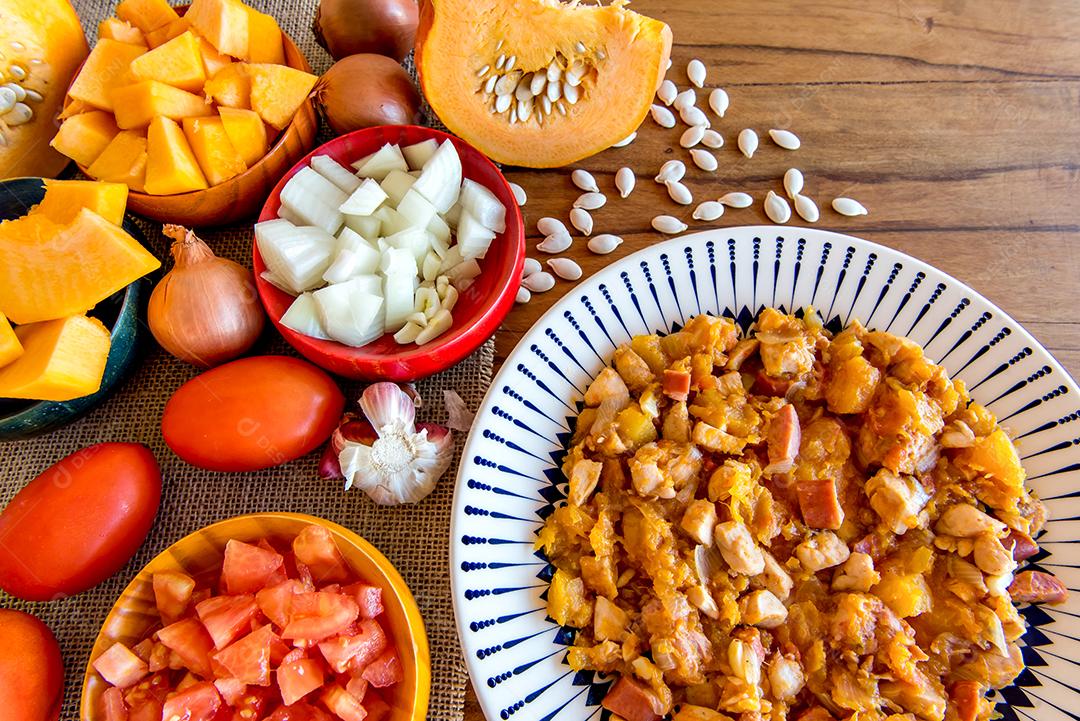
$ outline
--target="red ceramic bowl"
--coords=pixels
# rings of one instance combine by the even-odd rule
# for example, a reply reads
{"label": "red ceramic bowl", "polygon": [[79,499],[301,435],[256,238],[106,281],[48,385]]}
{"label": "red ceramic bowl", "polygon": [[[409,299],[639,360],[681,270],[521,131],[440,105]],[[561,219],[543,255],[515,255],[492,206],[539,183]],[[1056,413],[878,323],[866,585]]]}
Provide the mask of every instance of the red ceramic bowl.
{"label": "red ceramic bowl", "polygon": [[512,306],[520,283],[525,255],[524,226],[520,210],[505,178],[489,159],[463,140],[434,129],[416,126],[381,126],[355,131],[326,143],[307,155],[278,182],[263,208],[259,221],[275,219],[280,206],[280,193],[286,182],[316,155],[328,155],[347,167],[353,162],[374,152],[387,142],[408,145],[432,138],[440,143],[449,138],[460,155],[464,176],[484,185],[506,206],[506,230],[496,237],[485,258],[479,262],[482,272],[460,297],[453,310],[453,325],[447,332],[423,346],[399,345],[390,334],[359,348],[305,336],[281,325],[280,320],[294,298],[262,279],[261,274],[266,268],[257,247],[253,242],[253,262],[257,290],[268,315],[287,342],[306,358],[330,372],[352,379],[410,381],[429,376],[456,364],[483,344],[495,331]]}

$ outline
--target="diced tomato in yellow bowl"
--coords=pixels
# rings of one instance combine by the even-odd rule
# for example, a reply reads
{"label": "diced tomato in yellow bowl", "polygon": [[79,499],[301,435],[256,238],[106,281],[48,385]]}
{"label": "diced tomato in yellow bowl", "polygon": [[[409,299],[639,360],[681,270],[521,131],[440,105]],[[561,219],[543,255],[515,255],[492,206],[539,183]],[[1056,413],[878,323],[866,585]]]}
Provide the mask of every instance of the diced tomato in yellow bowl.
{"label": "diced tomato in yellow bowl", "polygon": [[389,561],[367,541],[337,524],[303,514],[267,513],[241,516],[216,523],[178,541],[150,562],[124,591],[106,619],[92,651],[83,686],[80,717],[86,721],[319,721],[417,721],[426,717],[430,684],[429,648],[422,620],[411,591]]}

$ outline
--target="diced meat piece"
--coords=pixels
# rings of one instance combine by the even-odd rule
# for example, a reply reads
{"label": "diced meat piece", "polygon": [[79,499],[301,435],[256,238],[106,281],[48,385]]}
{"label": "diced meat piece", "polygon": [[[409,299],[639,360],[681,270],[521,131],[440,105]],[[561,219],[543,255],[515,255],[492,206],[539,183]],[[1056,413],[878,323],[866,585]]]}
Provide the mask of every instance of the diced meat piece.
{"label": "diced meat piece", "polygon": [[602,463],[587,459],[583,459],[576,462],[572,469],[569,481],[569,502],[575,505],[583,505],[596,487],[599,480],[602,468]]}
{"label": "diced meat piece", "polygon": [[781,398],[785,397],[794,383],[794,378],[779,377],[773,376],[762,370],[755,375],[752,390],[755,394]]}
{"label": "diced meat piece", "polygon": [[1005,540],[1005,547],[1012,547],[1012,556],[1015,561],[1020,562],[1037,554],[1039,550],[1037,543],[1027,534],[1012,528]]}
{"label": "diced meat piece", "polygon": [[825,389],[825,398],[830,412],[841,414],[850,414],[863,413],[868,409],[882,375],[881,371],[872,365],[861,354],[838,362],[830,363],[828,377]]}
{"label": "diced meat piece", "polygon": [[1041,603],[1057,604],[1064,603],[1068,598],[1069,590],[1061,580],[1045,572],[1028,570],[1017,574],[1009,588],[1009,594],[1014,602]]}
{"label": "diced meat piece", "polygon": [[886,527],[895,534],[903,535],[907,530],[921,526],[919,515],[931,497],[916,477],[908,475],[901,476],[883,467],[866,483],[865,491],[869,498],[870,505],[882,520]]}
{"label": "diced meat piece", "polygon": [[584,395],[584,399],[587,406],[598,406],[604,401],[609,399],[629,401],[629,389],[617,371],[606,366],[589,386]]}
{"label": "diced meat piece", "polygon": [[756,590],[744,595],[739,601],[741,622],[762,628],[775,628],[785,621],[788,614],[787,609],[781,600],[769,590]]}
{"label": "diced meat piece", "polygon": [[793,587],[793,580],[783,565],[779,563],[769,551],[763,551],[764,570],[757,580],[778,598],[786,601]]}
{"label": "diced meat piece", "polygon": [[715,504],[707,500],[697,499],[688,505],[680,523],[681,528],[692,538],[700,544],[709,544],[712,540],[717,517]]}
{"label": "diced meat piece", "polygon": [[689,588],[686,593],[688,600],[703,613],[710,618],[716,619],[719,618],[719,609],[712,594],[705,586],[700,585],[696,585]]}
{"label": "diced meat piece", "polygon": [[1005,524],[983,512],[973,505],[960,503],[949,507],[942,513],[935,525],[935,531],[940,534],[963,538],[972,538],[984,532],[990,532],[996,535],[1004,534],[1006,528]]}
{"label": "diced meat piece", "polygon": [[678,401],[686,401],[688,397],[691,383],[691,375],[688,371],[682,370],[665,369],[663,379],[663,393],[673,400]]}
{"label": "diced meat piece", "polygon": [[1011,549],[1003,545],[1001,539],[993,533],[985,532],[974,538],[973,551],[974,562],[982,572],[991,575],[1002,575],[1010,573],[1015,569],[1017,563],[1013,558]]}
{"label": "diced meat piece", "polygon": [[699,421],[693,426],[692,441],[700,446],[714,452],[733,454],[741,452],[746,443],[745,439],[741,439],[703,421]]}
{"label": "diced meat piece", "polygon": [[745,390],[741,373],[732,371],[722,375],[714,380],[715,384],[714,388],[716,392],[723,396],[738,395],[743,395]]}
{"label": "diced meat piece", "polygon": [[676,402],[670,407],[665,415],[662,428],[662,437],[666,440],[685,443],[690,441],[691,431],[688,410],[685,402]]}
{"label": "diced meat piece", "polygon": [[675,496],[674,480],[660,468],[660,450],[654,442],[641,447],[630,460],[628,464],[630,469],[632,483],[635,491],[639,494],[646,497],[671,498]]}
{"label": "diced meat piece", "polygon": [[809,528],[836,530],[842,525],[844,518],[844,513],[839,500],[835,481],[831,478],[825,479],[799,480],[796,483],[796,491],[800,509],[804,522]]}
{"label": "diced meat piece", "polygon": [[855,542],[852,546],[852,551],[866,554],[876,561],[883,559],[890,551],[894,543],[896,536],[890,533],[886,534],[878,532],[871,532]]}
{"label": "diced meat piece", "polygon": [[630,390],[639,393],[655,380],[655,376],[645,360],[627,345],[622,345],[615,351],[613,361],[616,369]]}
{"label": "diced meat piece", "polygon": [[975,442],[975,435],[973,430],[962,420],[956,420],[946,425],[939,436],[939,441],[943,448],[969,448],[974,446]]}
{"label": "diced meat piece", "polygon": [[799,453],[801,438],[801,426],[795,407],[790,404],[785,404],[776,413],[770,421],[767,434],[767,441],[769,465],[766,471],[772,473],[784,473],[791,470]]}
{"label": "diced meat piece", "polygon": [[610,640],[620,642],[624,640],[628,632],[629,616],[625,611],[603,596],[598,596],[595,603],[593,622],[593,633],[595,638],[600,641]]}
{"label": "diced meat piece", "polygon": [[948,690],[951,703],[956,709],[958,721],[976,721],[983,698],[983,688],[979,682],[971,680],[963,680],[952,683]]}
{"label": "diced meat piece", "polygon": [[765,567],[765,562],[763,554],[745,525],[736,521],[729,521],[717,525],[714,534],[715,542],[728,566],[737,573],[753,576],[763,573]]}
{"label": "diced meat piece", "polygon": [[839,572],[834,576],[831,587],[835,591],[851,591],[868,592],[872,586],[881,580],[881,576],[875,569],[872,557],[864,553],[853,551]]}
{"label": "diced meat piece", "polygon": [[742,366],[753,354],[758,349],[760,342],[757,338],[741,339],[728,355],[728,360],[726,366],[726,370],[738,371]]}
{"label": "diced meat piece", "polygon": [[824,531],[800,543],[795,550],[795,554],[804,568],[813,573],[844,563],[848,559],[850,552],[846,544],[834,533],[830,531]]}
{"label": "diced meat piece", "polygon": [[647,688],[641,684],[625,676],[619,679],[611,688],[600,704],[606,709],[628,721],[658,721],[661,716],[661,704],[655,695]]}
{"label": "diced meat piece", "polygon": [[778,653],[773,656],[768,668],[768,676],[773,697],[778,700],[784,701],[792,699],[801,691],[805,682],[805,678],[802,667],[798,661],[782,656]]}

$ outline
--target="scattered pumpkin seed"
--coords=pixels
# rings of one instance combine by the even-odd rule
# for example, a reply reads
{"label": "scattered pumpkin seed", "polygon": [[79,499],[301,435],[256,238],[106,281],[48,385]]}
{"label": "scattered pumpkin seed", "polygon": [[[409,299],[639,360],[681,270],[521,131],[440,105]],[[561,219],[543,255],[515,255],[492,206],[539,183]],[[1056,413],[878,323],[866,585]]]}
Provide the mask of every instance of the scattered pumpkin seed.
{"label": "scattered pumpkin seed", "polygon": [[578,87],[571,84],[568,81],[563,84],[563,95],[565,99],[570,105],[574,105],[579,99],[580,95],[580,91]]}
{"label": "scattered pumpkin seed", "polygon": [[12,109],[3,115],[0,119],[9,126],[16,126],[24,124],[30,121],[33,117],[33,111],[29,106],[21,102],[17,102]]}
{"label": "scattered pumpkin seed", "polygon": [[690,205],[693,201],[693,197],[691,192],[686,185],[677,180],[672,180],[665,183],[669,196],[674,201],[682,205]]}
{"label": "scattered pumpkin seed", "polygon": [[664,128],[670,128],[674,127],[676,123],[675,118],[671,111],[663,106],[653,104],[650,108],[650,113],[653,120],[659,125]]}
{"label": "scattered pumpkin seed", "polygon": [[620,148],[630,144],[636,137],[637,134],[636,131],[617,143],[616,143],[610,147],[616,148]]}
{"label": "scattered pumpkin seed", "polygon": [[741,131],[738,137],[738,146],[740,150],[748,159],[752,158],[758,147],[759,143],[759,139],[757,133],[753,130],[748,128]]}
{"label": "scattered pumpkin seed", "polygon": [[582,169],[575,169],[572,173],[571,178],[574,185],[582,191],[593,192],[599,192],[599,188],[593,175],[587,171]]}
{"label": "scattered pumpkin seed", "polygon": [[615,184],[620,194],[621,199],[629,196],[635,187],[636,181],[636,177],[633,171],[628,167],[622,167],[616,172],[615,179]]}
{"label": "scattered pumpkin seed", "polygon": [[847,197],[838,197],[832,201],[832,207],[838,213],[845,216],[851,217],[863,215],[867,215],[868,211],[862,204],[855,200]]}
{"label": "scattered pumpkin seed", "polygon": [[705,222],[713,221],[721,217],[724,213],[724,205],[717,201],[704,201],[697,206],[693,212],[692,217],[697,220],[707,221]]}
{"label": "scattered pumpkin seed", "polygon": [[795,168],[790,168],[784,173],[783,183],[786,193],[793,199],[802,192],[804,185],[804,178],[801,171]]}
{"label": "scattered pumpkin seed", "polygon": [[766,197],[764,205],[766,215],[775,223],[780,224],[786,223],[790,220],[791,214],[791,208],[786,200],[772,191],[769,191]]}
{"label": "scattered pumpkin seed", "polygon": [[573,208],[570,212],[569,216],[572,225],[583,234],[587,236],[591,235],[593,227],[593,220],[589,212],[582,208]]}
{"label": "scattered pumpkin seed", "polygon": [[485,77],[491,69],[491,65],[485,65],[477,72],[477,76],[481,78]]}
{"label": "scattered pumpkin seed", "polygon": [[680,119],[686,124],[692,126],[698,125],[708,127],[710,124],[704,112],[695,106],[691,106],[680,110]]}
{"label": "scattered pumpkin seed", "polygon": [[723,118],[728,110],[730,102],[728,94],[721,88],[715,88],[710,92],[708,103],[710,107],[717,116]]}
{"label": "scattered pumpkin seed", "polygon": [[690,152],[693,161],[697,167],[708,172],[712,172],[716,170],[719,165],[715,156],[707,150],[696,148],[692,148]]}
{"label": "scattered pumpkin seed", "polygon": [[609,234],[598,234],[589,240],[587,246],[590,251],[599,255],[605,255],[614,251],[617,247],[623,243],[623,239],[617,235]]}
{"label": "scattered pumpkin seed", "polygon": [[742,192],[730,192],[719,198],[719,202],[729,207],[740,209],[750,207],[753,203],[753,198],[749,194]]}
{"label": "scattered pumpkin seed", "polygon": [[545,236],[551,235],[560,232],[569,235],[569,232],[565,224],[559,219],[551,217],[542,217],[537,222],[537,228],[540,233]]}
{"label": "scattered pumpkin seed", "polygon": [[536,249],[541,252],[551,254],[557,254],[566,251],[572,244],[573,240],[568,232],[557,232],[545,237],[541,243],[537,244]]}
{"label": "scattered pumpkin seed", "polygon": [[514,196],[516,202],[518,206],[524,206],[527,201],[527,196],[526,192],[522,186],[514,182],[510,182],[509,185]]}
{"label": "scattered pumpkin seed", "polygon": [[812,223],[816,223],[821,215],[817,205],[812,199],[804,195],[798,194],[793,197],[796,212],[806,221]]}
{"label": "scattered pumpkin seed", "polygon": [[568,258],[552,258],[547,261],[547,265],[550,267],[554,274],[563,279],[571,281],[576,281],[582,277],[582,270],[579,264],[573,260]]}
{"label": "scattered pumpkin seed", "polygon": [[692,148],[701,142],[706,131],[706,127],[699,125],[695,125],[690,127],[684,132],[680,138],[680,146],[684,148]]}
{"label": "scattered pumpkin seed", "polygon": [[542,264],[536,259],[527,257],[524,262],[523,269],[523,278],[533,274],[542,270]]}
{"label": "scattered pumpkin seed", "polygon": [[680,233],[686,230],[688,226],[677,218],[669,215],[660,215],[653,218],[651,222],[652,227],[659,232],[670,235]]}
{"label": "scattered pumpkin seed", "polygon": [[691,83],[698,88],[702,88],[705,82],[707,75],[707,71],[705,66],[700,60],[695,58],[688,63],[687,70],[687,76]]}
{"label": "scattered pumpkin seed", "polygon": [[522,286],[533,293],[542,293],[552,289],[555,284],[555,279],[551,274],[545,271],[542,271],[531,275],[523,280]]}
{"label": "scattered pumpkin seed", "polygon": [[657,97],[667,106],[671,106],[677,96],[678,92],[676,85],[670,80],[664,80],[661,84],[657,92]]}
{"label": "scattered pumpkin seed", "polygon": [[667,160],[661,167],[657,175],[654,179],[657,183],[665,183],[669,181],[679,181],[684,177],[686,169],[685,164],[679,160]]}
{"label": "scattered pumpkin seed", "polygon": [[587,192],[580,195],[573,203],[573,207],[590,211],[603,207],[606,203],[606,196],[599,192]]}
{"label": "scattered pumpkin seed", "polygon": [[689,88],[677,94],[673,104],[676,111],[680,111],[687,107],[691,107],[696,105],[696,93],[693,88]]}
{"label": "scattered pumpkin seed", "polygon": [[515,302],[519,304],[527,304],[531,300],[532,294],[528,287],[520,286],[515,297]]}
{"label": "scattered pumpkin seed", "polygon": [[790,131],[779,129],[770,129],[768,132],[774,143],[780,147],[787,150],[796,150],[801,146],[801,142],[797,135]]}
{"label": "scattered pumpkin seed", "polygon": [[516,56],[512,55],[506,60],[506,62],[504,66],[504,70],[508,72],[511,71],[516,63]]}
{"label": "scattered pumpkin seed", "polygon": [[701,143],[707,147],[713,149],[718,149],[724,146],[724,140],[721,134],[715,130],[709,129],[705,129]]}

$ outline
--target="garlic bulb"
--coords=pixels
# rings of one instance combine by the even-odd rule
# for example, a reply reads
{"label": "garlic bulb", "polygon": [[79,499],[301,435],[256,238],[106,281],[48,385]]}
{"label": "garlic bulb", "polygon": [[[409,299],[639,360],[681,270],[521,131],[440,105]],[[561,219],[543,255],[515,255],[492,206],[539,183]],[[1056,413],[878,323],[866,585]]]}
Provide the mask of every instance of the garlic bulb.
{"label": "garlic bulb", "polygon": [[371,445],[342,438],[338,458],[346,490],[357,486],[378,504],[393,505],[418,502],[430,494],[439,478],[445,473],[452,459],[453,441],[451,432],[440,425],[415,423],[416,404],[396,383],[381,382],[368,386],[358,403],[377,435]]}

